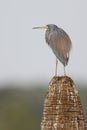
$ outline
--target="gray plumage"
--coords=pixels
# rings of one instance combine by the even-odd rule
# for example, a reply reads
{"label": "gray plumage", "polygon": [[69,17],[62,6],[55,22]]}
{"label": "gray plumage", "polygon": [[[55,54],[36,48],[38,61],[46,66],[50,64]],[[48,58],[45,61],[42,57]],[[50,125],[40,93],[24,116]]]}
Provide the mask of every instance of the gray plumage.
{"label": "gray plumage", "polygon": [[48,29],[46,30],[45,37],[47,43],[51,48],[55,55],[60,61],[64,66],[66,66],[68,62],[69,58],[69,55],[72,45],[71,41],[67,33],[62,29],[53,24],[51,24],[47,25]]}

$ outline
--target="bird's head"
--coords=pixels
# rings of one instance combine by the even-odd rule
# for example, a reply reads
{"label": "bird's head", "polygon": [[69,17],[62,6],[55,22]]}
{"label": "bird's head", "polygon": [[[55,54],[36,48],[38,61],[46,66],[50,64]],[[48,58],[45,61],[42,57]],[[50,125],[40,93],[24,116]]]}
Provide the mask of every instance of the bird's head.
{"label": "bird's head", "polygon": [[48,24],[48,25],[40,27],[35,27],[32,29],[40,29],[52,31],[57,29],[58,27],[56,25],[52,24]]}

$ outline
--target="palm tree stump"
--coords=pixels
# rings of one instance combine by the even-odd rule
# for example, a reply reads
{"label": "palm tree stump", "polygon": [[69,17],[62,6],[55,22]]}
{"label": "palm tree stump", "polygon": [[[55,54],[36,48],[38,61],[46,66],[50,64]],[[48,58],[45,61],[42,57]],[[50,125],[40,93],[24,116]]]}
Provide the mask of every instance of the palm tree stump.
{"label": "palm tree stump", "polygon": [[43,115],[41,125],[41,130],[87,130],[86,122],[85,119],[81,103],[80,98],[80,97],[77,90],[76,89],[75,85],[71,78],[70,78],[66,76],[64,77],[53,77],[49,85],[49,86],[45,99],[44,104]]}

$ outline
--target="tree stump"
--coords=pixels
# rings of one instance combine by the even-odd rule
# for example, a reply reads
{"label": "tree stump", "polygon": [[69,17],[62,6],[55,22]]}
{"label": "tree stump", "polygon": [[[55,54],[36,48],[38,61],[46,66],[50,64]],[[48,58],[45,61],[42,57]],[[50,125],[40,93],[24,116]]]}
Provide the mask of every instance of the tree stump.
{"label": "tree stump", "polygon": [[87,130],[86,122],[85,119],[81,103],[80,98],[80,97],[77,90],[76,89],[75,85],[72,79],[66,76],[62,77],[53,77],[49,85],[49,86],[45,99],[44,104],[43,115],[41,125],[41,130]]}

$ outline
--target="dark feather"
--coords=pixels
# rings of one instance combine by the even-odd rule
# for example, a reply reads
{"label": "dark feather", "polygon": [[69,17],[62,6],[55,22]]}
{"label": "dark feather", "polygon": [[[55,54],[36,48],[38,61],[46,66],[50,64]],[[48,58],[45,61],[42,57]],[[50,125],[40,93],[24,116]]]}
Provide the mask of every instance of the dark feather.
{"label": "dark feather", "polygon": [[55,28],[55,25],[49,25],[50,27],[46,32],[46,33],[45,37],[46,41],[53,51],[56,56],[61,62],[64,66],[66,66],[68,62],[69,58],[69,54],[71,49],[72,44],[70,39],[67,33],[63,30],[62,29],[57,27],[57,25]]}

